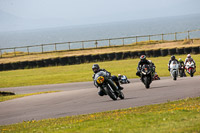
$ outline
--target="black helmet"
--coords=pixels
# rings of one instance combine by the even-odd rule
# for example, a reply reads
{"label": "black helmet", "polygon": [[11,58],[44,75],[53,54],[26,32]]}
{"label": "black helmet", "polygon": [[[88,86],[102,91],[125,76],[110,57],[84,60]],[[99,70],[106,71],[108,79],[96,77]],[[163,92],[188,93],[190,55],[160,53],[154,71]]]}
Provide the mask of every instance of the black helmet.
{"label": "black helmet", "polygon": [[100,68],[98,64],[93,64],[92,69],[95,74],[99,69]]}
{"label": "black helmet", "polygon": [[140,58],[142,60],[146,60],[146,56],[145,55],[141,55]]}
{"label": "black helmet", "polygon": [[171,60],[175,60],[175,56],[173,54],[171,57]]}

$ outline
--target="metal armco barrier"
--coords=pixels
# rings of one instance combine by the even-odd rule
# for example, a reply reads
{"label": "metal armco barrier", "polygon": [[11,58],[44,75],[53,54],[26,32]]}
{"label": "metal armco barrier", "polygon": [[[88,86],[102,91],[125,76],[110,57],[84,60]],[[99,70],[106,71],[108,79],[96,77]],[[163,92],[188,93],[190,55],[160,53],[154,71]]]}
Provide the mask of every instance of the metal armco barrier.
{"label": "metal armco barrier", "polygon": [[[19,47],[5,48],[1,48],[0,51],[0,58],[4,58],[8,57],[6,54],[9,54],[9,56],[10,57],[26,55],[32,54],[45,53],[50,52],[50,53],[54,52],[78,49],[95,48],[106,47],[117,46],[121,46],[128,45],[134,43],[138,44],[136,43],[140,42],[137,40],[148,41],[146,42],[151,42],[151,39],[157,37],[156,41],[175,40],[173,41],[188,39],[195,39],[194,35],[195,33],[196,38],[200,38],[200,29],[196,29],[198,30],[192,30],[181,32],[170,33],[162,34],[147,35],[137,36],[133,36],[117,38],[102,39],[96,40],[87,40],[83,41],[65,42],[55,43],[45,44],[35,45]],[[32,50],[34,49],[38,49],[36,51]],[[116,45],[116,43],[117,39],[118,41]],[[62,49],[57,49],[60,48]],[[103,43],[103,47],[102,45]]]}

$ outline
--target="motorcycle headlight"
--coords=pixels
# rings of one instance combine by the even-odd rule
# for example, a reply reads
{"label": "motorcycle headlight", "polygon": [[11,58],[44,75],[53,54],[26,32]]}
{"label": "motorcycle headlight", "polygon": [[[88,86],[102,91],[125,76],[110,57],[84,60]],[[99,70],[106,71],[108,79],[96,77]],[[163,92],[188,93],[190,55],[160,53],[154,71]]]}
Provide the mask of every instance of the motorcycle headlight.
{"label": "motorcycle headlight", "polygon": [[104,77],[103,76],[99,76],[97,79],[97,83],[100,84],[102,84],[104,81]]}

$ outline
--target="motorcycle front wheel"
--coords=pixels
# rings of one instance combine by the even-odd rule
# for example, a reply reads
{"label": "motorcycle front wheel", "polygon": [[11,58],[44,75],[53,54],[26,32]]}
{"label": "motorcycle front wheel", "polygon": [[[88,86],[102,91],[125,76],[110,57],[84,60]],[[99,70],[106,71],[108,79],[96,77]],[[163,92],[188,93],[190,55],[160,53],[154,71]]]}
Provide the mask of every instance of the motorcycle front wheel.
{"label": "motorcycle front wheel", "polygon": [[175,71],[173,74],[173,80],[177,80],[177,75]]}
{"label": "motorcycle front wheel", "polygon": [[193,77],[193,74],[191,69],[190,74],[190,76]]}
{"label": "motorcycle front wheel", "polygon": [[146,88],[147,90],[150,86],[148,79],[148,77],[146,75],[143,80]]}
{"label": "motorcycle front wheel", "polygon": [[124,95],[123,92],[120,91],[119,94],[120,92],[119,97],[120,99],[124,99]]}
{"label": "motorcycle front wheel", "polygon": [[183,77],[183,70],[180,70],[180,77]]}

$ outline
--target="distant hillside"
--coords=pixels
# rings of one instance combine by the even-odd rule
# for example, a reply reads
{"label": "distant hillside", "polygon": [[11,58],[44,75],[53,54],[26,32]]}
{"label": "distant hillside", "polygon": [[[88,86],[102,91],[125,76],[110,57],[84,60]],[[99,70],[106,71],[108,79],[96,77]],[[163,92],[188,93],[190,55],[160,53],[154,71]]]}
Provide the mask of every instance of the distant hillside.
{"label": "distant hillside", "polygon": [[63,26],[65,26],[68,21],[69,23],[69,20],[59,19],[33,19],[21,18],[14,15],[8,13],[1,10],[0,11],[0,19],[1,17],[0,24],[0,32],[9,31],[14,31],[31,30],[38,29],[49,28]]}
{"label": "distant hillside", "polygon": [[0,17],[1,19],[0,23],[4,23],[7,22],[5,23],[16,21],[17,19],[17,22],[20,18],[8,13],[1,10],[0,11]]}

